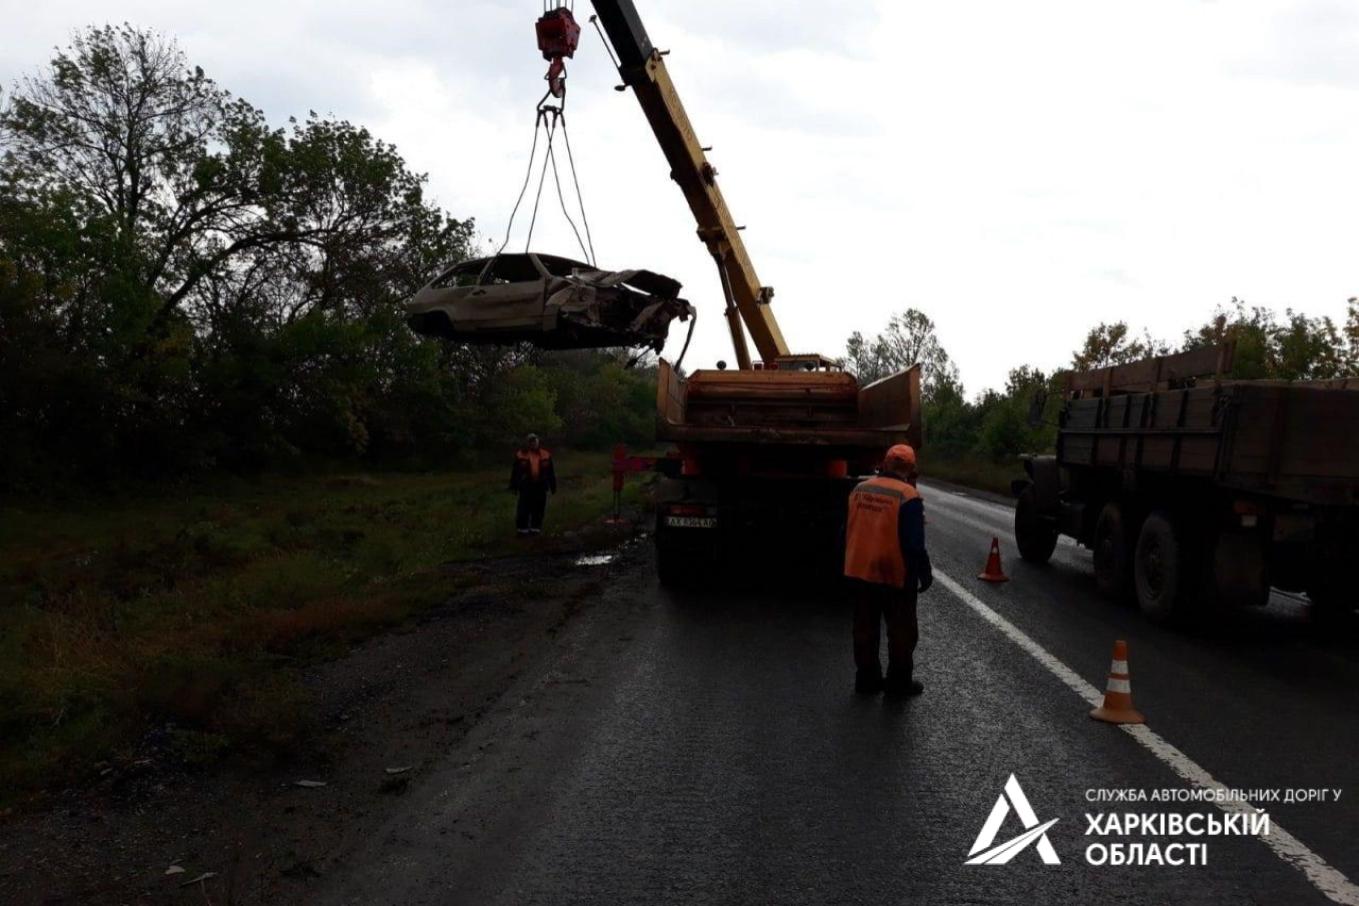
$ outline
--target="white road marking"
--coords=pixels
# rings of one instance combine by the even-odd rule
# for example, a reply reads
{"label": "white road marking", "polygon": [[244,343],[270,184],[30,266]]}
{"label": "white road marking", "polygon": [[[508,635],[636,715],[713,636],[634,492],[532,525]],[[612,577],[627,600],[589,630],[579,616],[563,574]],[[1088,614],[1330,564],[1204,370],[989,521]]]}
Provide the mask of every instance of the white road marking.
{"label": "white road marking", "polygon": [[[936,569],[933,574],[935,579],[980,616],[1033,658],[1092,707],[1100,706],[1103,696],[1097,689],[1020,629],[986,604],[955,580]],[[1267,846],[1283,861],[1301,871],[1317,890],[1333,902],[1350,906],[1359,906],[1359,887],[1270,818],[1270,834],[1256,838]],[[1128,734],[1181,778],[1196,787],[1227,792],[1228,788],[1172,744],[1145,725],[1119,725],[1119,729]],[[1252,815],[1261,811],[1248,803],[1237,800],[1225,800],[1213,803],[1224,812]]]}

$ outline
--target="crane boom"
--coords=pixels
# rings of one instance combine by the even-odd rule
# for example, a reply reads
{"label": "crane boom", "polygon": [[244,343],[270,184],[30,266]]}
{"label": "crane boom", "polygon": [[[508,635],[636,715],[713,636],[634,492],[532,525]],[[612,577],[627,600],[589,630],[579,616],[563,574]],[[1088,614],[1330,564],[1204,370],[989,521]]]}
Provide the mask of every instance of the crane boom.
{"label": "crane boom", "polygon": [[617,55],[620,75],[636,96],[696,220],[699,238],[704,242],[717,265],[727,305],[726,313],[740,369],[753,367],[742,330],[743,322],[760,356],[768,363],[791,354],[771,308],[773,289],[761,284],[716,179],[717,171],[708,160],[667,71],[663,53],[652,45],[632,0],[592,0],[598,17]]}

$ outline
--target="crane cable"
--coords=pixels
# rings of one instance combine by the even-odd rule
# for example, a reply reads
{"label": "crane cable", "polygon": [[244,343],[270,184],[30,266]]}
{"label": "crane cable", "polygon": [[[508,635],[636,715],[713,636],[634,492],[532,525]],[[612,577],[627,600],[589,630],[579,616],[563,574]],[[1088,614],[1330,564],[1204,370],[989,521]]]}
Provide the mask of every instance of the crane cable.
{"label": "crane cable", "polygon": [[[511,213],[504,239],[493,257],[498,257],[508,245],[512,232],[514,221],[532,177],[540,132],[546,135],[546,148],[525,245],[525,253],[529,250],[540,206],[542,193],[549,165],[552,171],[561,209],[587,262],[593,267],[598,267],[574,158],[571,147],[565,114],[565,100],[564,93],[559,107],[548,103],[549,91],[539,103],[536,110],[533,140],[524,181]],[[559,125],[567,152],[568,164],[585,233],[584,240],[567,206],[554,148],[555,137]]]}

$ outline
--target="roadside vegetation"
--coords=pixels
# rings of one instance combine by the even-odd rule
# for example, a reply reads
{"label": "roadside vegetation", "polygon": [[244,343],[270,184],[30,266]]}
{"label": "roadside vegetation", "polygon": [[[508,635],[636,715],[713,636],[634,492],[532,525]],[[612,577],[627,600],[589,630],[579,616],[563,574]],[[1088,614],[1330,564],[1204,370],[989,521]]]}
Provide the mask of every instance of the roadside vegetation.
{"label": "roadside vegetation", "polygon": [[619,441],[645,448],[654,438],[654,369],[616,350],[548,354],[532,347],[472,348],[418,337],[404,323],[400,303],[444,266],[479,253],[475,223],[439,209],[396,149],[355,124],[313,113],[279,126],[195,67],[167,36],[126,25],[88,28],[0,97],[0,527],[0,798],[78,778],[103,759],[116,763],[149,750],[180,762],[209,762],[226,752],[285,753],[310,731],[298,667],[444,600],[458,582],[440,563],[514,552],[508,456],[527,431],[538,432],[559,456],[561,490],[536,549],[565,545],[561,532],[595,523],[612,506],[606,448]]}
{"label": "roadside vegetation", "polygon": [[[228,753],[267,758],[292,753],[313,729],[300,674],[305,664],[342,653],[354,642],[434,607],[458,590],[457,561],[518,553],[528,549],[566,552],[602,542],[594,528],[613,503],[607,454],[559,452],[560,492],[550,503],[545,535],[525,541],[512,533],[514,498],[507,490],[508,466],[429,474],[351,473],[225,481],[188,491],[145,489],[125,498],[56,507],[43,503],[7,503],[0,511],[0,733],[0,788],[9,796],[86,777],[100,761],[120,765],[148,755],[190,765],[211,762]],[[641,483],[634,478],[626,493],[631,505],[640,499]]]}
{"label": "roadside vegetation", "polygon": [[425,196],[425,176],[411,172],[396,149],[352,123],[314,114],[278,127],[189,62],[170,38],[126,25],[85,29],[48,64],[0,95],[0,443],[0,489],[21,490],[297,468],[318,459],[364,467],[445,467],[539,431],[554,445],[646,444],[651,436],[654,376],[645,362],[632,369],[621,351],[545,354],[531,347],[500,349],[448,345],[415,335],[404,323],[400,303],[445,265],[479,254],[474,221],[446,213]]}

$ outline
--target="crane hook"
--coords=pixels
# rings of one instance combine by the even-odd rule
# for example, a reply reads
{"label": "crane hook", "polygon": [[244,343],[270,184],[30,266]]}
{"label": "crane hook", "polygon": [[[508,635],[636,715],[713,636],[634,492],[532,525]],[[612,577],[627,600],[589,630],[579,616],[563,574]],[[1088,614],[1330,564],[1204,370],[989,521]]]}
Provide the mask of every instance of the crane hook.
{"label": "crane hook", "polygon": [[539,50],[550,64],[546,77],[551,95],[559,98],[563,97],[565,90],[565,58],[572,58],[578,46],[581,29],[569,7],[562,5],[547,11],[536,21],[536,33]]}

